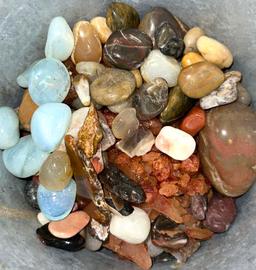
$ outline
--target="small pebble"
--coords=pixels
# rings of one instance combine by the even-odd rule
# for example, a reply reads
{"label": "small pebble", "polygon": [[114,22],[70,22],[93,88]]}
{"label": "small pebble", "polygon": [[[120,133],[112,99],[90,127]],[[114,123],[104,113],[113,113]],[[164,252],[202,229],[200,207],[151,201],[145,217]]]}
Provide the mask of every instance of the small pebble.
{"label": "small pebble", "polygon": [[32,180],[27,182],[25,185],[24,190],[24,195],[26,200],[30,206],[36,209],[40,209],[39,208],[37,201],[37,192],[39,184],[38,181],[36,181],[33,179],[37,176],[34,176]]}
{"label": "small pebble", "polygon": [[98,240],[97,238],[92,236],[89,232],[88,228],[86,227],[85,229],[80,232],[80,233],[85,239],[85,247],[86,249],[91,251],[95,251],[99,250],[102,246],[102,241]]}
{"label": "small pebble", "polygon": [[85,61],[81,62],[76,65],[76,69],[79,74],[84,74],[91,84],[96,78],[97,78],[101,75],[105,73],[106,69],[104,65],[100,64],[101,63],[86,61],[88,62]]}
{"label": "small pebble", "polygon": [[38,202],[41,212],[50,220],[60,220],[66,217],[71,211],[73,207],[75,201],[76,193],[76,184],[74,180],[71,180],[70,184],[64,189],[60,191],[52,191],[48,190],[41,185],[40,184],[38,189],[37,196]]}
{"label": "small pebble", "polygon": [[59,16],[52,19],[49,26],[46,44],[45,47],[45,55],[48,59],[50,57],[63,61],[69,58],[73,50],[74,46],[74,37],[72,31],[64,18]]}
{"label": "small pebble", "polygon": [[112,32],[110,28],[107,26],[106,19],[105,17],[94,17],[90,22],[90,23],[94,28],[97,32],[98,35],[100,39],[102,44],[105,44]]}
{"label": "small pebble", "polygon": [[110,106],[108,106],[108,108],[111,112],[115,113],[119,113],[126,109],[131,108],[132,108],[132,104],[133,96],[130,96],[128,99],[120,103]]}
{"label": "small pebble", "polygon": [[194,64],[205,61],[205,59],[199,54],[195,52],[190,52],[186,54],[183,57],[181,62],[182,68],[185,68]]}
{"label": "small pebble", "polygon": [[37,214],[37,218],[40,224],[43,226],[48,223],[50,222],[44,215],[42,212],[40,212]]}
{"label": "small pebble", "polygon": [[14,146],[18,143],[20,135],[19,132],[19,121],[18,117],[16,113],[13,109],[9,107],[4,106],[0,108],[0,149],[4,150]]}
{"label": "small pebble", "polygon": [[74,77],[73,82],[74,87],[79,98],[81,102],[84,106],[89,106],[90,104],[90,96],[89,87],[89,83],[85,75],[78,75]]}
{"label": "small pebble", "polygon": [[196,143],[193,137],[189,134],[179,129],[170,126],[166,126],[162,128],[155,141],[155,146],[162,152],[166,154],[176,160],[185,160],[189,158],[194,152],[195,151]]}
{"label": "small pebble", "polygon": [[110,225],[110,230],[111,234],[128,243],[133,244],[139,244],[144,242],[147,238],[150,231],[150,220],[146,212],[140,208],[134,207],[134,209],[133,213],[128,216],[124,216],[114,215],[111,220]]}
{"label": "small pebble", "polygon": [[136,69],[132,70],[131,71],[135,78],[136,82],[136,88],[140,88],[143,82],[142,76],[141,75],[140,70]]}
{"label": "small pebble", "polygon": [[233,57],[230,51],[225,45],[214,39],[206,36],[201,36],[197,41],[197,47],[202,56],[208,61],[218,66],[222,69],[223,68],[227,68],[231,66],[233,62]]}
{"label": "small pebble", "polygon": [[251,96],[247,89],[245,89],[239,82],[237,85],[238,94],[238,98],[237,100],[238,102],[248,106],[251,104],[252,100]]}
{"label": "small pebble", "polygon": [[83,211],[77,211],[70,214],[65,218],[63,220],[55,221],[50,222],[48,226],[48,231],[49,229],[50,233],[56,237],[64,239],[70,238],[74,236],[78,233],[89,223],[90,219],[90,217]]}
{"label": "small pebble", "polygon": [[147,243],[148,252],[151,258],[152,257],[156,257],[163,253],[164,251],[163,249],[157,246],[152,243],[151,237],[150,236],[147,240],[146,245]]}
{"label": "small pebble", "polygon": [[184,53],[186,54],[190,52],[197,52],[197,48],[196,44],[198,39],[202,36],[204,35],[204,31],[200,28],[198,27],[194,27],[190,29],[189,29],[185,36],[184,35],[185,51]]}
{"label": "small pebble", "polygon": [[167,82],[169,87],[174,87],[177,83],[178,76],[180,72],[180,66],[176,59],[172,57],[167,56],[163,54],[158,50],[153,50],[148,56],[145,60],[141,67],[141,74],[143,78],[146,82],[150,82],[150,81],[160,77],[161,78],[165,79]]}

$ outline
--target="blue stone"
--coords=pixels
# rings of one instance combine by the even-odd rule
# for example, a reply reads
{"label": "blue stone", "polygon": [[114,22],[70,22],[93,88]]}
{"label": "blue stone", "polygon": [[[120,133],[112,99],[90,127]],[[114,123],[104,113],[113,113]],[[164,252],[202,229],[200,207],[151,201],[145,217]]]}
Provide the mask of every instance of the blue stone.
{"label": "blue stone", "polygon": [[0,149],[4,150],[9,148],[13,146],[18,143],[19,139],[19,120],[17,115],[13,109],[9,107],[0,107]]}
{"label": "blue stone", "polygon": [[63,138],[66,132],[69,127],[71,119],[71,110],[66,104],[60,103],[49,103],[40,106],[34,113],[31,122],[31,131],[32,137],[37,146],[43,151],[47,152],[51,152],[57,149]]}
{"label": "blue stone", "polygon": [[29,78],[29,82],[28,86],[30,95],[32,99],[37,105],[41,105],[47,103],[58,102],[62,102],[68,94],[70,87],[70,77],[68,71],[65,66],[62,62],[56,59],[52,58],[46,58],[41,60],[32,67]]}
{"label": "blue stone", "polygon": [[75,201],[76,195],[76,184],[74,180],[72,179],[69,185],[64,189],[60,191],[52,191],[48,190],[41,185],[40,184],[37,193],[37,198],[39,207],[42,213],[50,220],[59,220],[65,218],[71,211],[73,207]]}
{"label": "blue stone", "polygon": [[4,164],[8,171],[17,177],[22,178],[26,178],[35,175],[39,170],[43,163],[47,158],[49,154],[40,150],[36,145],[32,139],[31,135],[27,135],[29,136],[22,137],[16,145],[8,149],[3,151],[3,160]]}

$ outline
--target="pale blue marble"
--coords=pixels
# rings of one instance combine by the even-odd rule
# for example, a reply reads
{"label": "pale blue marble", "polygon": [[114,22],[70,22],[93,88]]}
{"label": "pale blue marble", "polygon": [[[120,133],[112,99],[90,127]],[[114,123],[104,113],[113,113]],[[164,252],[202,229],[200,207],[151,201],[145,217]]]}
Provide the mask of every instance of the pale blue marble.
{"label": "pale blue marble", "polygon": [[64,189],[60,191],[51,191],[40,185],[39,186],[37,193],[37,198],[39,207],[42,213],[50,220],[60,220],[66,217],[71,211],[73,207],[75,201],[76,195],[76,184],[74,180],[72,179],[69,185]]}
{"label": "pale blue marble", "polygon": [[45,48],[45,56],[47,57],[51,57],[57,59],[61,61],[65,61],[71,54],[73,50],[74,46],[74,38],[73,33],[65,19],[62,17],[56,17],[54,18],[53,18],[50,24],[48,31],[47,40]]}
{"label": "pale blue marble", "polygon": [[14,175],[20,178],[24,178],[32,176],[36,174],[39,170],[43,163],[47,158],[49,154],[40,150],[36,145],[32,139],[31,135],[27,135],[29,136],[22,137],[16,145],[8,149],[3,151],[3,161],[8,171]]}
{"label": "pale blue marble", "polygon": [[37,146],[43,151],[47,152],[51,152],[57,149],[63,138],[66,132],[69,127],[71,120],[71,109],[66,104],[60,103],[49,103],[40,106],[34,113],[31,122],[31,131],[32,137]]}
{"label": "pale blue marble", "polygon": [[25,71],[18,76],[16,80],[18,85],[24,88],[28,88],[28,84],[29,78],[31,71],[35,64],[36,64],[41,60],[36,60],[36,61],[31,64],[31,65],[27,67]]}
{"label": "pale blue marble", "polygon": [[18,117],[16,113],[12,108],[4,106],[5,107],[0,107],[0,149],[4,150],[9,148],[13,146],[18,143],[19,139],[19,121]]}
{"label": "pale blue marble", "polygon": [[68,93],[70,88],[70,76],[64,64],[60,61],[56,59],[52,58],[44,58],[32,67],[29,78],[29,82],[28,86],[30,95],[32,99],[37,105],[41,105],[46,103],[61,102],[64,100]]}

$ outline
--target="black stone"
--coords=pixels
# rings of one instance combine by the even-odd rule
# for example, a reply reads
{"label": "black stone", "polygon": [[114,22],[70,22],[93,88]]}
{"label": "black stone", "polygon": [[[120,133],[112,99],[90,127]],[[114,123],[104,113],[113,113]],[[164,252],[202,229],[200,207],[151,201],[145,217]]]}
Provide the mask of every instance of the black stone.
{"label": "black stone", "polygon": [[26,200],[30,206],[36,209],[39,209],[38,202],[37,203],[37,198],[38,182],[32,180],[28,182],[25,185],[24,191],[24,195]]}

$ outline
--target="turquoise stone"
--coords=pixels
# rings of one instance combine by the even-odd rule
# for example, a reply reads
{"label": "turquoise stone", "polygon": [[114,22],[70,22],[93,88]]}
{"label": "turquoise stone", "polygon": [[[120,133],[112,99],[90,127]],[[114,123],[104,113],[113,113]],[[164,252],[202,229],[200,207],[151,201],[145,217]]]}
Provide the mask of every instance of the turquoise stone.
{"label": "turquoise stone", "polygon": [[64,100],[68,93],[70,88],[70,77],[67,69],[64,64],[60,61],[56,59],[52,58],[46,58],[41,60],[33,66],[29,76],[29,82],[28,86],[30,95],[32,99],[37,105],[41,105],[46,103],[61,102]]}
{"label": "turquoise stone", "polygon": [[45,48],[45,56],[47,57],[51,57],[57,59],[61,61],[66,61],[64,60],[68,59],[72,52],[74,47],[74,38],[73,33],[65,19],[62,17],[57,17],[53,18],[50,24],[48,31],[47,40]]}
{"label": "turquoise stone", "polygon": [[42,213],[50,220],[60,220],[66,217],[71,211],[73,207],[75,201],[76,195],[76,184],[74,180],[72,179],[69,185],[64,189],[60,191],[52,191],[48,190],[41,185],[40,184],[37,193],[37,198],[39,207]]}
{"label": "turquoise stone", "polygon": [[4,150],[9,148],[15,145],[19,140],[19,122],[18,117],[14,110],[12,108],[8,107],[0,107],[0,149]]}
{"label": "turquoise stone", "polygon": [[49,103],[40,106],[34,113],[31,122],[31,131],[32,137],[37,146],[43,151],[47,152],[51,152],[57,149],[70,125],[71,119],[71,110],[66,104],[60,103]]}
{"label": "turquoise stone", "polygon": [[43,163],[47,158],[49,154],[40,150],[36,145],[32,139],[31,135],[27,135],[29,136],[22,137],[16,145],[8,149],[3,151],[3,160],[4,164],[8,171],[17,177],[22,178],[26,178],[35,175],[39,170]]}

